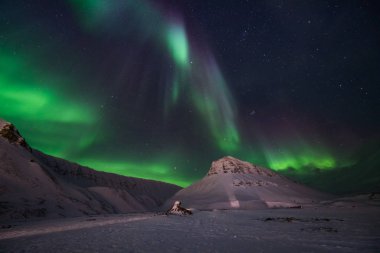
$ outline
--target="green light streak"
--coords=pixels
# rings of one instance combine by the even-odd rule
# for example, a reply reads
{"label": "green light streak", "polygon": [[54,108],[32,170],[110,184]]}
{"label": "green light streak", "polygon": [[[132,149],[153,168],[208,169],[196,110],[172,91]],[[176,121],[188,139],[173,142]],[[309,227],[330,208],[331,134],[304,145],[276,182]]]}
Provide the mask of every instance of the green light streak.
{"label": "green light streak", "polygon": [[182,67],[187,67],[189,63],[189,47],[185,29],[183,25],[174,23],[170,24],[169,22],[166,38],[167,36],[167,42],[169,50],[176,63]]}
{"label": "green light streak", "polygon": [[337,161],[330,153],[322,144],[316,145],[311,145],[307,142],[305,138],[296,137],[294,136],[293,140],[278,140],[278,146],[274,147],[267,146],[263,148],[263,151],[269,167],[275,170],[283,170],[291,168],[302,171],[302,170],[317,169],[326,169],[335,168],[337,165]]}
{"label": "green light streak", "polygon": [[221,150],[229,152],[235,151],[239,148],[240,138],[237,130],[233,122],[227,118],[223,118],[223,112],[221,112],[218,106],[213,98],[208,99],[199,94],[194,94],[193,99],[194,99],[194,103],[198,110],[201,114],[205,121],[209,123],[210,131],[216,141],[216,144]]}
{"label": "green light streak", "polygon": [[314,155],[314,156],[297,155],[287,156],[273,154],[268,156],[269,167],[275,170],[282,170],[290,168],[295,168],[293,169],[301,170],[305,168],[312,168],[327,169],[334,168],[336,164],[335,160],[331,157],[326,157]]}
{"label": "green light streak", "polygon": [[66,123],[67,122],[90,124],[94,122],[95,118],[94,113],[88,108],[72,101],[68,97],[64,97],[62,93],[51,87],[57,87],[57,83],[45,76],[37,76],[35,71],[31,65],[26,64],[22,59],[12,58],[2,55],[0,57],[0,66],[2,66],[2,70],[0,73],[0,101],[1,99],[0,107],[1,115],[5,117],[22,117],[28,120],[34,120]]}
{"label": "green light streak", "polygon": [[177,177],[173,176],[172,167],[164,163],[146,162],[141,162],[135,163],[128,161],[108,161],[96,159],[84,159],[77,161],[82,165],[101,171],[113,173],[126,176],[162,181],[178,185],[182,187],[186,187],[192,183],[192,180],[187,180]]}
{"label": "green light streak", "polygon": [[197,85],[191,85],[191,95],[194,106],[196,107],[203,119],[209,125],[209,130],[215,141],[215,145],[223,151],[231,153],[240,149],[240,135],[235,120],[236,111],[232,97],[224,79],[215,61],[211,58],[200,67],[202,72],[201,80],[196,80]]}
{"label": "green light streak", "polygon": [[66,95],[59,87],[62,80],[58,82],[53,78],[39,72],[37,68],[23,58],[4,54],[0,54],[0,64],[1,68],[0,77],[0,117],[10,121],[15,124],[22,133],[26,135],[28,143],[35,148],[60,157],[66,157],[71,152],[77,151],[88,146],[94,141],[94,137],[86,131],[96,122],[97,115],[90,108],[72,99],[72,96]]}
{"label": "green light streak", "polygon": [[[224,133],[220,134],[219,135],[219,137],[218,144],[221,149],[225,151],[231,152],[238,149],[240,146],[240,139],[239,134],[235,126],[231,125],[228,125],[226,128]],[[223,139],[220,136],[225,136]]]}

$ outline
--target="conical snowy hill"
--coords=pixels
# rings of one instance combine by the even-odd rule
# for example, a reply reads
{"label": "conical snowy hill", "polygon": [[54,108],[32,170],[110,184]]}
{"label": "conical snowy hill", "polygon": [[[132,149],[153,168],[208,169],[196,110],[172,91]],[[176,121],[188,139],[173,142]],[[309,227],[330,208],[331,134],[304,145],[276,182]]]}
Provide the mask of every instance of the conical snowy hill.
{"label": "conical snowy hill", "polygon": [[165,207],[170,206],[174,201],[178,200],[182,202],[185,207],[199,209],[249,209],[302,207],[302,205],[316,203],[322,200],[329,198],[329,196],[293,181],[272,171],[232,157],[228,156],[213,162],[209,171],[203,179],[186,188],[181,190],[165,203]]}

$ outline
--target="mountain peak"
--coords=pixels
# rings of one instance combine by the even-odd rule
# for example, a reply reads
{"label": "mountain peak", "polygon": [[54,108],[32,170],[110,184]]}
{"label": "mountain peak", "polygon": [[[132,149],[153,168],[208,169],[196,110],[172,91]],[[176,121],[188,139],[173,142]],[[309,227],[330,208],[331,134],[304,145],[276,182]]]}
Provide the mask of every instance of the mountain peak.
{"label": "mountain peak", "polygon": [[8,140],[8,142],[17,144],[29,150],[31,150],[29,146],[25,140],[21,135],[14,125],[11,123],[0,119],[0,137],[2,137]]}
{"label": "mountain peak", "polygon": [[299,208],[304,204],[308,205],[322,200],[329,199],[328,195],[322,193],[295,182],[268,169],[257,166],[230,156],[227,156],[213,162],[207,175],[199,181],[186,188],[179,191],[170,199],[166,202],[165,207],[169,207],[175,200],[181,200],[188,208],[193,208],[206,210],[219,209],[253,209],[276,208]]}
{"label": "mountain peak", "polygon": [[231,156],[226,156],[212,162],[211,167],[207,174],[207,176],[209,176],[219,174],[237,173],[240,174],[255,174],[269,176],[271,177],[276,175],[275,173],[271,171],[253,164],[251,163],[240,160]]}

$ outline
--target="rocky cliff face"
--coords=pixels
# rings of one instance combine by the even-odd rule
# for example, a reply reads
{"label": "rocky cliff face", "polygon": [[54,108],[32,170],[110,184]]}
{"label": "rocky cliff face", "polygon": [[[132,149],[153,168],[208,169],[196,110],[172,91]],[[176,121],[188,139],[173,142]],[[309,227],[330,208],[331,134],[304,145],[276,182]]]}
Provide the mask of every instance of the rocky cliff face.
{"label": "rocky cliff face", "polygon": [[1,119],[0,120],[0,137],[2,137],[6,139],[11,143],[14,143],[19,145],[29,150],[30,151],[31,150],[29,146],[25,140],[20,134],[18,130],[16,129],[14,125]]}
{"label": "rocky cliff face", "polygon": [[252,164],[248,162],[242,161],[233,157],[229,156],[220,159],[212,162],[211,167],[208,172],[207,175],[208,176],[220,174],[225,174],[230,173],[260,175],[268,176],[270,177],[277,176],[277,174],[272,171],[269,170]]}

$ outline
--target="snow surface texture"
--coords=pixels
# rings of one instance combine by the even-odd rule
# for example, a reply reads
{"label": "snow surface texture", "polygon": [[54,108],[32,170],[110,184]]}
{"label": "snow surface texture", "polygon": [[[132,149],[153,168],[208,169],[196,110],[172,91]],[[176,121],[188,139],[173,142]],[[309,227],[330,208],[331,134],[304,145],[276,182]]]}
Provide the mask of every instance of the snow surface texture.
{"label": "snow surface texture", "polygon": [[0,119],[0,222],[12,219],[25,219],[39,217],[71,217],[95,214],[154,211],[171,196],[180,189],[180,187],[162,182],[126,177],[108,173],[100,172],[57,158],[46,155],[30,148],[14,126]]}
{"label": "snow surface texture", "polygon": [[199,211],[190,216],[184,216],[143,214],[114,215],[103,217],[99,216],[53,220],[47,220],[36,222],[24,222],[5,224],[0,229],[0,252],[54,252],[58,253],[65,252],[222,252],[330,252],[338,253],[343,252],[353,252],[369,253],[380,252],[380,226],[379,207],[354,207],[347,205],[343,207],[326,206],[322,208],[253,210]]}
{"label": "snow surface texture", "polygon": [[169,208],[175,200],[180,200],[186,207],[203,210],[222,209],[254,209],[277,208],[300,208],[306,205],[313,205],[332,197],[317,191],[293,181],[270,170],[228,156],[213,162],[209,171],[203,179],[186,188],[181,190],[165,203],[162,209]]}

